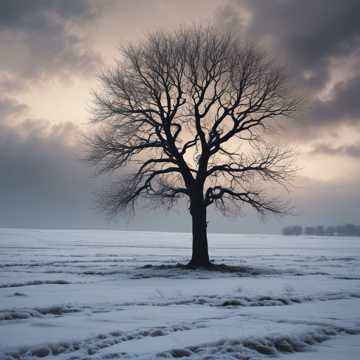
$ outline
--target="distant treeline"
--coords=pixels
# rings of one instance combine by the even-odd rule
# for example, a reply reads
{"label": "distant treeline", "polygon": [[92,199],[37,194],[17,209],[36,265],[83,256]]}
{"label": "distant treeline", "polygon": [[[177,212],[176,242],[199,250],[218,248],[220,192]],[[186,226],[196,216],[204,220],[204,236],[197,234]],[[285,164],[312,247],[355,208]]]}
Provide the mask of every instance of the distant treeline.
{"label": "distant treeline", "polygon": [[343,224],[345,225],[329,226],[326,227],[321,225],[317,226],[305,226],[305,227],[298,225],[284,227],[282,233],[285,235],[293,235],[297,236],[302,235],[306,235],[329,236],[360,236],[360,225],[348,224]]}

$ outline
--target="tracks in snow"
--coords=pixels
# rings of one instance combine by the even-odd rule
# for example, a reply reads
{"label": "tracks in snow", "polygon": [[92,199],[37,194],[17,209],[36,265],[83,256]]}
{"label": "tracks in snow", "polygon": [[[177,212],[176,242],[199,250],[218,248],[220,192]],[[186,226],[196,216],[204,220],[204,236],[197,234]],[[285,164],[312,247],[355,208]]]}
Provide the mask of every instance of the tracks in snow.
{"label": "tracks in snow", "polygon": [[[40,346],[24,347],[19,351],[3,354],[4,360],[23,360],[44,358],[50,355],[56,357],[61,355],[61,359],[74,360],[90,359],[94,360],[117,359],[136,359],[143,360],[169,358],[187,358],[195,360],[206,359],[216,359],[231,360],[240,359],[247,360],[270,356],[271,357],[284,353],[302,352],[311,347],[338,336],[360,334],[360,327],[346,327],[329,324],[320,324],[316,322],[304,322],[307,326],[307,330],[295,331],[290,334],[275,333],[263,336],[242,336],[238,337],[234,334],[217,341],[204,342],[196,345],[172,348],[162,351],[149,352],[143,351],[132,353],[121,351],[121,345],[128,342],[141,343],[144,339],[174,336],[178,333],[191,332],[197,329],[206,331],[206,319],[189,323],[185,323],[164,327],[156,327],[125,332],[121,331],[115,331],[78,341],[51,343]],[[286,321],[294,326],[299,325],[298,321]]]}
{"label": "tracks in snow", "polygon": [[[149,301],[113,304],[85,305],[74,305],[70,304],[56,305],[47,307],[21,308],[4,310],[0,310],[0,321],[7,321],[34,318],[43,318],[57,316],[64,316],[68,314],[77,313],[87,311],[88,315],[92,313],[107,313],[115,311],[120,311],[134,306],[165,307],[181,305],[199,305],[231,308],[242,307],[284,306],[288,306],[296,304],[316,302],[318,301],[322,302],[349,299],[360,299],[360,293],[351,292],[347,293],[339,292],[332,292],[328,293],[309,296],[305,296],[287,295],[279,296],[261,295],[252,297],[231,295],[223,296],[212,295],[204,296],[197,296],[181,299],[172,300],[164,299],[164,301],[157,302]],[[23,296],[27,296],[21,293],[15,293],[12,295]]]}
{"label": "tracks in snow", "polygon": [[[114,304],[84,305],[74,305],[70,304],[56,305],[47,307],[21,308],[0,310],[0,321],[7,321],[34,318],[58,317],[74,313],[78,313],[86,311],[89,317],[92,313],[107,313],[115,311],[120,311],[134,306],[165,307],[181,305],[189,306],[198,305],[229,308],[246,307],[281,306],[288,306],[298,304],[316,302],[323,302],[350,299],[360,299],[360,293],[352,292],[345,293],[343,292],[332,292],[310,296],[285,295],[281,296],[267,295],[262,295],[250,297],[248,296],[230,295],[220,296],[215,295],[201,296],[200,295],[187,298],[172,300],[166,299],[157,302],[151,301],[133,302],[129,302]],[[25,294],[19,293],[14,293],[13,296],[26,296]]]}

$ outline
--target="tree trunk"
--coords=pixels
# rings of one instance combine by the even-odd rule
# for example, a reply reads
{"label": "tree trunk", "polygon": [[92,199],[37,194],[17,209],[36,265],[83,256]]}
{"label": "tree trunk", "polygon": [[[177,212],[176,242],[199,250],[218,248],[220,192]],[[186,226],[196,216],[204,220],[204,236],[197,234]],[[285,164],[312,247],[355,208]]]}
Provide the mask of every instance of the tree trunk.
{"label": "tree trunk", "polygon": [[207,231],[206,208],[203,199],[196,199],[191,202],[191,206],[190,210],[192,218],[192,234],[193,238],[192,247],[192,258],[188,266],[195,267],[209,267],[210,265],[208,250]]}

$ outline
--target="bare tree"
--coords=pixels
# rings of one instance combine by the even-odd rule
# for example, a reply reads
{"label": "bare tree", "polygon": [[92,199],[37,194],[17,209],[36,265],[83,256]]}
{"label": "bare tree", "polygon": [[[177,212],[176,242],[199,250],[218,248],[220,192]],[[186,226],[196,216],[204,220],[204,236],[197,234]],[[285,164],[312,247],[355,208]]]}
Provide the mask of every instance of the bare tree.
{"label": "bare tree", "polygon": [[90,162],[97,165],[102,173],[113,172],[125,167],[127,174],[104,198],[105,207],[113,214],[132,206],[141,197],[157,200],[170,207],[183,197],[187,198],[192,219],[193,247],[191,266],[209,266],[207,234],[207,207],[214,205],[223,212],[235,210],[247,204],[261,214],[270,213],[282,214],[287,210],[283,203],[267,197],[261,189],[266,182],[285,183],[289,174],[289,152],[266,142],[263,134],[275,118],[292,116],[297,106],[297,99],[289,96],[283,71],[252,45],[243,45],[231,34],[218,32],[212,28],[191,28],[169,33],[156,33],[151,35],[142,43],[125,48],[117,65],[101,76],[102,89],[95,93],[94,122],[103,125],[91,141]]}

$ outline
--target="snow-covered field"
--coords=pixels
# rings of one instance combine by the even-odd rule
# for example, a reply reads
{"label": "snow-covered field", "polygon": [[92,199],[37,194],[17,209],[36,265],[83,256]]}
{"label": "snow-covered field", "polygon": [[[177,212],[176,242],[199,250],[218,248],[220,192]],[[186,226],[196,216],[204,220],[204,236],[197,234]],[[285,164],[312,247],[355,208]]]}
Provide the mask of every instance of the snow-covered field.
{"label": "snow-covered field", "polygon": [[323,359],[332,360],[360,359],[360,238],[288,237],[277,235],[228,235],[214,234],[209,236],[211,256],[216,262],[240,266],[239,271],[231,273],[181,270],[167,266],[189,260],[191,240],[190,234],[102,231],[26,230],[0,229],[0,359],[110,359],[151,359],[174,358],[201,359],[264,359],[276,356],[282,359],[307,360]]}

